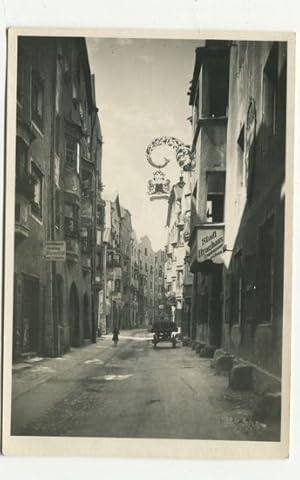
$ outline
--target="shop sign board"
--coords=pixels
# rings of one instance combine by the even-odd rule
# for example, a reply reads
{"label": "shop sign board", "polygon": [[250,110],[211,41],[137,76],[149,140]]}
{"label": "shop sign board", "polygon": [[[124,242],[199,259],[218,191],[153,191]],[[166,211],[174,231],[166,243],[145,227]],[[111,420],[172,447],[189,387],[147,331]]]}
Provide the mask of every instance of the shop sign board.
{"label": "shop sign board", "polygon": [[224,226],[215,226],[212,228],[202,228],[198,230],[197,235],[197,261],[200,263],[209,260],[214,260],[223,253],[224,249]]}

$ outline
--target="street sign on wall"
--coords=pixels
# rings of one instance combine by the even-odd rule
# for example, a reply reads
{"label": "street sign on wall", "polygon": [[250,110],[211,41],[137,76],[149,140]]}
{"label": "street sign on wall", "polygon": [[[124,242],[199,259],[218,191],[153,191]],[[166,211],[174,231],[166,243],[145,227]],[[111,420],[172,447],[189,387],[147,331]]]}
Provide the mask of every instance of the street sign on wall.
{"label": "street sign on wall", "polygon": [[44,245],[44,256],[45,260],[52,261],[65,261],[66,259],[66,245],[65,241],[46,241]]}

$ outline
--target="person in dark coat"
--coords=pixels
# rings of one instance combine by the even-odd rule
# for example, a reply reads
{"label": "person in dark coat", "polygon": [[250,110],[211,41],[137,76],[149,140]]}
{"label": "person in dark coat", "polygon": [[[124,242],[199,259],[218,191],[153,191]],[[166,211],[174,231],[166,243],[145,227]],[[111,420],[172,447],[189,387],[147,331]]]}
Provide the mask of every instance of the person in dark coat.
{"label": "person in dark coat", "polygon": [[118,342],[119,336],[120,331],[119,330],[116,326],[113,331],[113,335],[112,339],[114,343],[114,344],[116,347]]}

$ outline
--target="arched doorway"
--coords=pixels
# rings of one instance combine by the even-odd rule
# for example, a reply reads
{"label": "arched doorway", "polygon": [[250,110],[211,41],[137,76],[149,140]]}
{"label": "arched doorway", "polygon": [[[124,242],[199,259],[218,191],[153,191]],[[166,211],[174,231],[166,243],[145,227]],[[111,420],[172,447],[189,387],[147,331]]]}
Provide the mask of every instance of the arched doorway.
{"label": "arched doorway", "polygon": [[69,315],[70,337],[70,344],[75,347],[80,345],[80,338],[79,315],[79,303],[77,289],[75,283],[72,283],[70,290],[69,303]]}
{"label": "arched doorway", "polygon": [[87,293],[85,293],[83,299],[83,319],[84,339],[91,339],[90,319],[90,305],[89,298]]}

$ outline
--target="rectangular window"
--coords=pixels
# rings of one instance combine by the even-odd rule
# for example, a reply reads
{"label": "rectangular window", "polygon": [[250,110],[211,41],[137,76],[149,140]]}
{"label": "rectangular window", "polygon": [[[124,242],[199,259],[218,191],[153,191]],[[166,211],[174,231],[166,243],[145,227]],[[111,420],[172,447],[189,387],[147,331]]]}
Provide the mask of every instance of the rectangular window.
{"label": "rectangular window", "polygon": [[42,211],[43,203],[42,205],[43,189],[43,176],[41,172],[37,166],[32,162],[31,163],[31,173],[34,179],[33,188],[33,199],[31,205],[31,212],[37,217],[41,219],[42,217]]}
{"label": "rectangular window", "polygon": [[206,63],[205,88],[206,95],[203,98],[202,116],[206,117],[217,117],[226,116],[227,112],[228,100],[229,74],[229,64],[228,53],[222,51],[222,55],[215,55]]}
{"label": "rectangular window", "polygon": [[147,256],[147,255],[148,251],[147,253],[147,248],[145,248],[145,256]]}
{"label": "rectangular window", "polygon": [[68,139],[66,143],[66,164],[69,168],[76,169],[76,171],[79,175],[80,167],[80,144],[72,139]]}
{"label": "rectangular window", "polygon": [[96,256],[96,269],[98,272],[102,272],[103,270],[103,258],[101,254],[99,252]]}
{"label": "rectangular window", "polygon": [[82,252],[85,253],[90,253],[92,245],[92,234],[91,229],[82,229],[81,232],[81,238]]}
{"label": "rectangular window", "polygon": [[116,279],[115,282],[115,292],[119,293],[121,290],[121,284],[120,279]]}
{"label": "rectangular window", "polygon": [[[91,176],[90,172],[86,170],[82,170],[82,174],[81,177],[82,179],[81,184],[81,188],[82,196],[85,198],[89,198],[91,194]],[[99,206],[98,204],[97,208]]]}
{"label": "rectangular window", "polygon": [[65,204],[64,217],[64,223],[65,235],[70,236],[78,236],[79,232],[79,209],[77,205],[69,204]]}
{"label": "rectangular window", "polygon": [[207,172],[207,196],[206,219],[206,223],[222,223],[224,220],[224,203],[225,181],[225,172]]}
{"label": "rectangular window", "polygon": [[41,78],[40,73],[36,70],[32,70],[31,96],[31,113],[32,119],[39,129],[43,130],[43,125],[44,103],[44,83]]}

